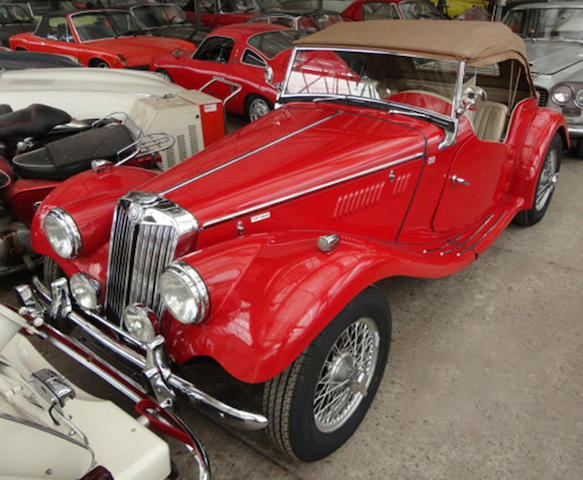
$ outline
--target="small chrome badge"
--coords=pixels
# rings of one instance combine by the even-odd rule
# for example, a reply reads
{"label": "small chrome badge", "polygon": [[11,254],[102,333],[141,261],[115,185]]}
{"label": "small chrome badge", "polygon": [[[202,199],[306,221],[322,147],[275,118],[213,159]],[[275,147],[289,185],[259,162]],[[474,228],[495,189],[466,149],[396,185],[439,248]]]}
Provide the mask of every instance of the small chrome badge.
{"label": "small chrome badge", "polygon": [[252,222],[250,223],[254,223],[268,219],[271,217],[271,213],[269,211],[251,217],[250,221]]}

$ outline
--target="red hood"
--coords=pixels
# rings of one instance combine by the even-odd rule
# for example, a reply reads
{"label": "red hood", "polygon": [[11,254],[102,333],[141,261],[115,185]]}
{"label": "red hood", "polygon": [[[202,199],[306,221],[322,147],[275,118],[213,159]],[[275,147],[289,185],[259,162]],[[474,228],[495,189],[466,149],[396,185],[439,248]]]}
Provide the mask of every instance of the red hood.
{"label": "red hood", "polygon": [[[193,212],[202,226],[207,222],[305,191],[392,161],[424,152],[426,137],[443,135],[441,129],[425,122],[407,118],[406,123],[395,122],[389,114],[380,111],[377,117],[368,110],[363,115],[356,109],[323,105],[294,104],[284,107],[229,136],[169,171],[141,185],[137,190],[161,193],[195,177],[205,175],[195,181],[166,194],[167,198]],[[212,171],[217,167],[231,161],[231,165]]]}
{"label": "red hood", "polygon": [[133,65],[142,64],[149,64],[153,56],[171,53],[178,49],[186,49],[194,51],[195,47],[193,43],[178,39],[172,38],[144,36],[138,36],[136,37],[126,37],[114,39],[109,39],[90,42],[88,45],[94,48],[102,49],[115,55],[120,54],[124,56],[129,64]]}

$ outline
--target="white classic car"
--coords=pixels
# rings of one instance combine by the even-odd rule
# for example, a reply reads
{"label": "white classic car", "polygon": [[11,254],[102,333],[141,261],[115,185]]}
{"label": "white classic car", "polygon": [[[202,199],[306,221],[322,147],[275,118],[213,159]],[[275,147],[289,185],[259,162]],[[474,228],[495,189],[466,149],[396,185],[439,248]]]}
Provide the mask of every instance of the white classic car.
{"label": "white classic car", "polygon": [[185,442],[199,467],[199,480],[210,479],[210,467],[203,448],[191,431],[174,415],[151,400],[136,393],[131,386],[111,372],[100,371],[100,375],[137,403],[136,410],[141,406],[144,413],[136,420],[109,401],[97,398],[72,385],[47,362],[19,330],[45,338],[69,355],[81,362],[84,357],[91,369],[100,368],[98,363],[92,365],[77,345],[64,343],[51,333],[51,328],[37,320],[36,327],[8,307],[0,305],[0,480],[34,480],[39,479],[66,480],[163,480],[171,474],[171,462],[168,444],[149,430],[147,426],[155,428],[162,422],[164,431]]}
{"label": "white classic car", "polygon": [[165,132],[175,137],[176,143],[173,148],[162,154],[162,168],[167,168],[188,158],[223,136],[225,132],[223,110],[221,101],[200,91],[185,89],[154,73],[119,69],[71,68],[43,68],[6,71],[0,71],[0,102],[10,105],[13,110],[24,108],[34,103],[49,105],[64,110],[76,119],[101,118],[116,112],[125,112],[146,133]]}

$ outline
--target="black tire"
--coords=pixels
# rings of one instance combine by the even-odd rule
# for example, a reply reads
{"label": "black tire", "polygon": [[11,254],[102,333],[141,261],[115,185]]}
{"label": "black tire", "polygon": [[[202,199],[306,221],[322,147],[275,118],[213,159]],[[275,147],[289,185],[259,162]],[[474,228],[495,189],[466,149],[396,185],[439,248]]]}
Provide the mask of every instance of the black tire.
{"label": "black tire", "polygon": [[[372,402],[384,373],[389,351],[391,332],[391,320],[390,311],[385,297],[377,288],[368,288],[362,292],[349,303],[291,365],[278,376],[265,383],[263,398],[263,409],[269,420],[268,432],[276,445],[283,451],[292,457],[304,461],[316,461],[328,456],[340,447],[351,437],[362,421]],[[321,375],[332,377],[333,368],[325,367],[326,361],[344,355],[330,351],[352,324],[354,329],[362,325],[363,320],[376,326],[378,336],[374,343],[378,345],[375,365],[370,367],[372,375],[367,386],[362,385],[363,379],[352,370],[351,378],[361,378],[357,384],[366,391],[352,411],[345,416],[345,420],[333,429],[326,431],[317,426],[314,404]],[[330,387],[338,393],[353,395],[353,385],[345,388]],[[329,404],[335,403],[328,400]]]}
{"label": "black tire", "polygon": [[537,205],[538,201],[538,191],[542,181],[546,181],[545,176],[548,176],[545,171],[545,167],[551,160],[551,155],[555,155],[556,163],[554,171],[558,173],[560,169],[561,161],[563,154],[563,142],[561,136],[557,133],[553,138],[545,155],[545,160],[541,168],[537,182],[533,204],[530,209],[519,212],[514,218],[514,222],[522,226],[531,226],[539,222],[544,216],[552,198],[554,191],[554,183],[550,188],[549,194],[542,204]]}
{"label": "black tire", "polygon": [[575,153],[578,158],[583,158],[583,139],[580,139],[576,141]]}
{"label": "black tire", "polygon": [[248,120],[252,122],[258,119],[262,116],[266,114],[273,109],[273,104],[269,100],[262,96],[253,94],[246,97],[245,108],[245,113]]}
{"label": "black tire", "polygon": [[50,286],[51,283],[57,279],[63,277],[64,273],[58,265],[52,258],[45,256],[43,259],[43,280],[46,286]]}
{"label": "black tire", "polygon": [[172,78],[169,73],[165,70],[164,69],[160,69],[155,72],[166,78],[169,82],[173,82]]}
{"label": "black tire", "polygon": [[89,63],[89,67],[96,68],[100,68],[107,69],[111,68],[109,64],[103,60],[99,59],[92,59]]}

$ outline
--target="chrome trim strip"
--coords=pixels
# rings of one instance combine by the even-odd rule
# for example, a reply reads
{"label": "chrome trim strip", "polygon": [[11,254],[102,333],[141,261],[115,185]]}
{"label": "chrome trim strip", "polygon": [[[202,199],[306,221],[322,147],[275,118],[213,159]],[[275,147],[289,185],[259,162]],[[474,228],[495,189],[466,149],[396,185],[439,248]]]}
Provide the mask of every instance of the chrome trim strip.
{"label": "chrome trim strip", "polygon": [[338,115],[343,112],[335,112],[335,113],[310,124],[288,134],[264,145],[263,145],[230,160],[218,166],[204,172],[194,177],[184,181],[164,191],[160,192],[160,195],[166,195],[207,176],[212,174],[236,163],[250,156],[284,141],[290,138],[325,122]]}
{"label": "chrome trim strip", "polygon": [[313,193],[338,184],[358,178],[392,167],[399,165],[424,156],[424,152],[420,152],[398,160],[382,164],[378,166],[374,167],[322,184],[285,196],[254,206],[248,208],[237,212],[210,220],[202,224],[202,229],[207,228],[255,211],[261,210],[298,197]]}
{"label": "chrome trim strip", "polygon": [[496,218],[492,224],[478,239],[468,246],[462,250],[456,252],[456,256],[459,256],[471,250],[473,251],[475,247],[481,243],[500,222],[502,219],[508,212],[505,210]]}

